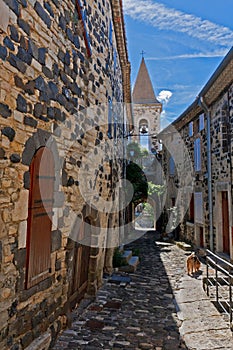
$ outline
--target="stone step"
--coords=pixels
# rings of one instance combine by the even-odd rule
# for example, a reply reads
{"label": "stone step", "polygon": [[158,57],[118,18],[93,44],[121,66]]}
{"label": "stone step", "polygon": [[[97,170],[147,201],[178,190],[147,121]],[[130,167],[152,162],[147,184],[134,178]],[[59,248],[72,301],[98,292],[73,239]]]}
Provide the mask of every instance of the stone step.
{"label": "stone step", "polygon": [[137,256],[132,256],[128,262],[128,265],[124,266],[121,266],[119,269],[119,271],[127,272],[129,273],[133,273],[135,272],[137,267],[139,263],[139,257]]}
{"label": "stone step", "polygon": [[128,263],[132,256],[132,251],[130,250],[125,250],[122,255],[122,259],[124,263]]}
{"label": "stone step", "polygon": [[192,246],[184,242],[181,242],[177,241],[176,244],[177,246],[185,251],[192,251]]}
{"label": "stone step", "polygon": [[119,248],[119,252],[123,253],[124,251],[124,245],[120,245]]}

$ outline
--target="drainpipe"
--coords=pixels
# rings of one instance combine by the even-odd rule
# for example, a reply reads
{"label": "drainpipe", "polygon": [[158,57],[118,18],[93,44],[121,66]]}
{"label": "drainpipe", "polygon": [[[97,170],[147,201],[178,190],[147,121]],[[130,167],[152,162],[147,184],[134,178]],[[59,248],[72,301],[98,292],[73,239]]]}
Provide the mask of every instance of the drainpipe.
{"label": "drainpipe", "polygon": [[198,100],[198,102],[199,106],[203,109],[206,115],[207,123],[207,163],[208,183],[208,193],[209,211],[210,241],[210,251],[214,251],[213,229],[213,208],[212,187],[212,175],[211,154],[211,117],[210,110],[206,104],[202,96],[200,96]]}

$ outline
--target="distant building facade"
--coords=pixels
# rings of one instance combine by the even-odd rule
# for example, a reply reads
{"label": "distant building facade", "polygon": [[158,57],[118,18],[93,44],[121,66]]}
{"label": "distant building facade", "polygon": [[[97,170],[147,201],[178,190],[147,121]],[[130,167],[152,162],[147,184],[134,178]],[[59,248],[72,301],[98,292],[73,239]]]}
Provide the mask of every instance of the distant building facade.
{"label": "distant building facade", "polygon": [[47,349],[53,342],[57,334],[66,323],[70,310],[84,295],[93,296],[101,285],[103,269],[111,269],[112,249],[105,249],[109,228],[119,228],[119,214],[113,209],[108,211],[104,209],[115,205],[117,194],[113,184],[118,181],[122,173],[122,165],[117,155],[122,154],[124,145],[124,124],[132,125],[131,110],[128,106],[126,118],[122,113],[114,114],[113,104],[131,103],[130,86],[130,68],[126,45],[122,4],[117,0],[108,1],[82,0],[63,2],[55,0],[45,2],[28,0],[0,0],[0,28],[1,32],[0,47],[0,172],[1,176],[0,207],[0,279],[1,287],[0,348],[5,349]]}
{"label": "distant building facade", "polygon": [[[190,242],[196,247],[209,248],[217,252],[223,253],[231,259],[233,259],[232,186],[232,148],[233,112],[233,50],[232,48],[193,103],[184,113],[161,133],[161,137],[165,146],[163,150],[163,169],[167,183],[167,197],[165,206],[168,212],[173,208],[177,207],[180,225],[180,238]],[[193,177],[193,183],[183,191],[183,185],[178,175],[181,163],[174,161],[173,156],[176,150],[174,140],[179,141],[180,136],[187,152],[183,156],[182,160],[183,164],[184,177]],[[167,149],[173,144],[173,154]]]}

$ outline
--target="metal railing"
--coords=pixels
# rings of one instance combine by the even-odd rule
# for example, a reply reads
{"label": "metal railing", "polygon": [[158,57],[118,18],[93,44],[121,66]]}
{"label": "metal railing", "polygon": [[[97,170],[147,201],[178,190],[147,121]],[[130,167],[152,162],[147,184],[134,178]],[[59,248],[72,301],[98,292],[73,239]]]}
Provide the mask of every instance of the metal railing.
{"label": "metal railing", "polygon": [[218,255],[208,250],[207,249],[206,264],[206,282],[205,280],[207,294],[210,298],[214,298],[217,307],[223,312],[229,315],[230,326],[232,331],[233,306],[232,298],[233,276],[233,264],[222,258]]}

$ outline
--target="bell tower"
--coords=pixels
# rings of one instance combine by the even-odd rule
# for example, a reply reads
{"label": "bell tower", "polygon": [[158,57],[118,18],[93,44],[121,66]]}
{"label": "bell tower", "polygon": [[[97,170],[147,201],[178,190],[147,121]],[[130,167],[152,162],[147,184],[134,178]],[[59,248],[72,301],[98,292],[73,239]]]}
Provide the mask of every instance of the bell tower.
{"label": "bell tower", "polygon": [[145,62],[144,57],[142,59],[136,80],[133,91],[133,103],[134,125],[134,133],[138,136],[133,136],[133,140],[141,144],[141,146],[148,149],[149,153],[156,153],[157,135],[160,130],[160,117],[162,110],[162,105],[157,99],[155,95],[151,81]]}

